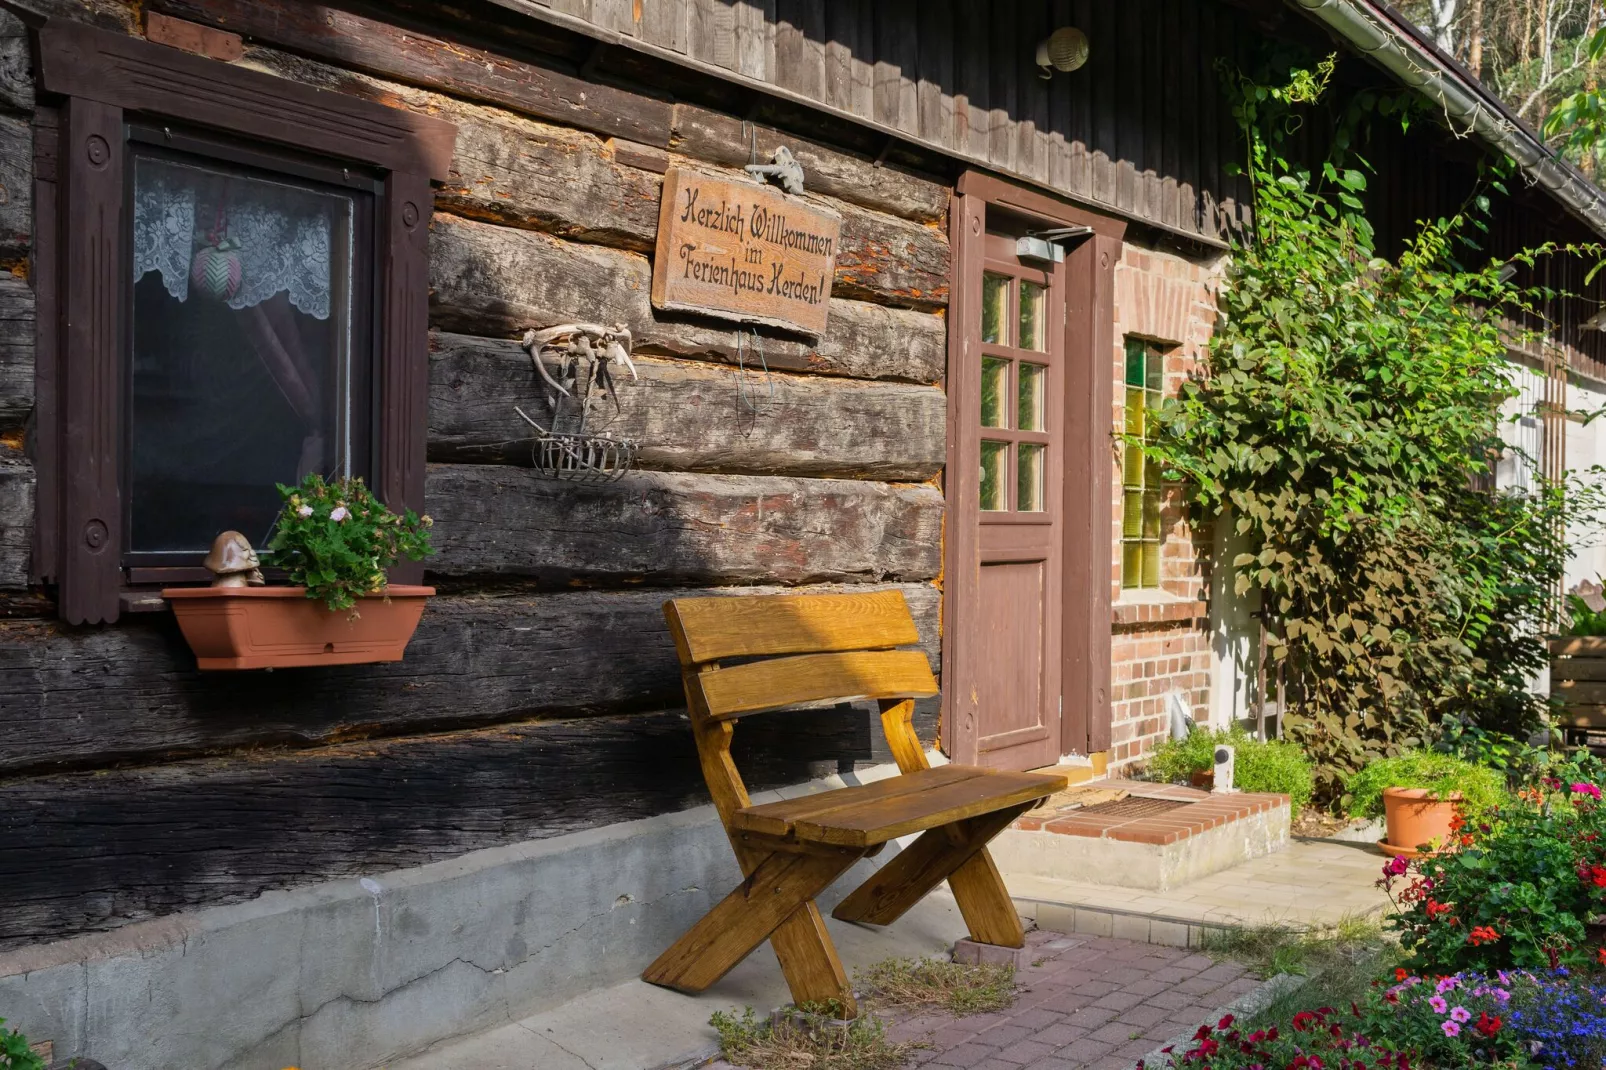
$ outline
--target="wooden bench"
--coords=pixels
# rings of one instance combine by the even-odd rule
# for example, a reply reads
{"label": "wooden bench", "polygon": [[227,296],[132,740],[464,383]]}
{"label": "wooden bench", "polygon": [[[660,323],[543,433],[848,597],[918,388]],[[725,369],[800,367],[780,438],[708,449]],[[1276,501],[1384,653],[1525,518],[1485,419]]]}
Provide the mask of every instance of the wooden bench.
{"label": "wooden bench", "polygon": [[[845,1018],[858,1015],[850,985],[813,899],[859,859],[877,853],[888,840],[917,833],[921,836],[842,901],[832,916],[845,921],[890,924],[946,879],[974,941],[1018,948],[1025,942],[1020,920],[985,845],[1024,811],[1066,786],[1065,777],[951,765],[931,768],[911,724],[915,699],[935,696],[939,691],[924,652],[893,649],[918,643],[918,633],[901,593],[678,599],[665,604],[665,614],[679,654],[691,724],[705,780],[746,879],[644,971],[643,980],[688,992],[702,992],[769,939],[797,1004],[838,1002]],[[876,699],[885,735],[902,774],[882,781],[753,806],[730,754],[734,723],[743,716],[808,704],[826,704]]]}

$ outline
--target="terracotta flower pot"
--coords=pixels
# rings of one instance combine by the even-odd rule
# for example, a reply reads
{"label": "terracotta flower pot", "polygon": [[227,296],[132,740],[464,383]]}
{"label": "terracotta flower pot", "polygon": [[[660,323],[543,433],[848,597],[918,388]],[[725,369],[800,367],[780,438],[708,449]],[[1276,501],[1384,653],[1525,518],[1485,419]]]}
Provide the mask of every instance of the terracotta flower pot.
{"label": "terracotta flower pot", "polygon": [[1212,790],[1214,785],[1214,770],[1209,771],[1194,771],[1190,773],[1190,783],[1193,787],[1205,790]]}
{"label": "terracotta flower pot", "polygon": [[178,623],[202,670],[269,668],[399,661],[419,622],[427,599],[435,593],[432,587],[392,586],[383,594],[360,598],[355,619],[349,611],[330,611],[322,601],[308,599],[302,587],[170,588],[161,592],[173,607]]}
{"label": "terracotta flower pot", "polygon": [[1442,846],[1450,842],[1452,833],[1451,824],[1462,796],[1456,792],[1444,798],[1436,798],[1426,789],[1390,787],[1384,790],[1383,799],[1387,830],[1386,839],[1378,844],[1386,855],[1414,858],[1426,853],[1417,848],[1435,840]]}

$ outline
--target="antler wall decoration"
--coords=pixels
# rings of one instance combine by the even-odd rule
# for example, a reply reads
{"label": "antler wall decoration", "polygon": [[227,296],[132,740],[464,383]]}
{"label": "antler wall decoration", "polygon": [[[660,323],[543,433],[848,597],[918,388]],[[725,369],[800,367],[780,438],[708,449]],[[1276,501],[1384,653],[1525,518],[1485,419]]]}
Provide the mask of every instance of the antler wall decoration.
{"label": "antler wall decoration", "polygon": [[[553,427],[544,428],[516,405],[514,410],[539,433],[533,451],[534,468],[550,478],[581,482],[615,481],[633,466],[638,446],[631,440],[587,433],[590,406],[600,387],[614,401],[616,413],[621,408],[611,367],[627,367],[633,380],[640,380],[631,357],[633,334],[623,325],[610,328],[594,324],[576,323],[526,331],[521,340],[537,373],[553,389],[548,398]],[[565,397],[579,404],[579,425],[577,433],[558,432],[557,425]],[[557,358],[557,377],[547,369],[545,357]]]}

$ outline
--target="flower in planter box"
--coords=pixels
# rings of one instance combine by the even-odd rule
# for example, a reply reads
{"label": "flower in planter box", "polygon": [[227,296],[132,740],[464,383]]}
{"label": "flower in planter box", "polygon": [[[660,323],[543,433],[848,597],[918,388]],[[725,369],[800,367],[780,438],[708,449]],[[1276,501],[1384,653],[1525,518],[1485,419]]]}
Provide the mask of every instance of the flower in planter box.
{"label": "flower in planter box", "polygon": [[432,521],[409,510],[398,516],[376,499],[360,478],[325,480],[317,474],[309,474],[297,487],[278,486],[285,503],[268,546],[269,563],[287,569],[292,585],[306,586],[308,597],[323,600],[331,610],[351,609],[362,595],[382,593],[386,584],[386,571],[401,559],[420,560],[432,552],[429,531]]}

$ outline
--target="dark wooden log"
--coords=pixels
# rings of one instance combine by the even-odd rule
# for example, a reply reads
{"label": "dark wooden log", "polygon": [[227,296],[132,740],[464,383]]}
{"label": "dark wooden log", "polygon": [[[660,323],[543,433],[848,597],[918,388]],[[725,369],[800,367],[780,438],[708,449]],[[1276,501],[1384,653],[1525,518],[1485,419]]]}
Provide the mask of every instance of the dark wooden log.
{"label": "dark wooden log", "polygon": [[152,5],[167,14],[217,26],[262,41],[368,72],[512,108],[543,119],[647,144],[668,145],[673,108],[668,102],[575,76],[556,67],[557,62],[527,53],[514,42],[492,43],[443,37],[324,5],[309,5],[296,0],[164,0]]}
{"label": "dark wooden log", "polygon": [[[618,408],[604,397],[593,403],[591,429],[640,442],[639,466],[651,469],[913,481],[931,480],[941,469],[945,456],[946,396],[938,387],[749,371],[745,374],[728,366],[637,356],[638,381],[618,369]],[[533,430],[514,412],[514,404],[548,425],[548,386],[537,377],[527,353],[513,342],[442,333],[434,338],[431,362],[429,453],[430,460],[531,465]]]}
{"label": "dark wooden log", "polygon": [[[190,908],[251,898],[267,890],[441,861],[477,849],[552,836],[687,808],[707,800],[685,715],[671,712],[540,723],[290,752],[273,752],[90,775],[31,778],[0,783],[0,950]],[[753,790],[792,784],[861,761],[886,761],[880,733],[864,710],[842,708],[806,716],[748,717],[735,731],[735,757]],[[919,725],[929,743],[936,725],[928,714]]]}
{"label": "dark wooden log", "polygon": [[431,227],[431,326],[464,334],[516,336],[526,328],[578,321],[625,324],[646,353],[767,363],[773,367],[867,378],[899,379],[928,383],[941,381],[946,359],[946,326],[941,316],[834,298],[825,335],[812,345],[797,336],[747,330],[706,317],[656,312],[650,305],[651,268],[647,257],[621,250],[564,241],[549,235],[477,222],[437,212]]}
{"label": "dark wooden log", "polygon": [[939,570],[943,501],[940,491],[925,485],[635,471],[615,483],[589,486],[543,478],[531,470],[500,465],[430,465],[425,498],[435,521],[434,542],[440,551],[425,564],[436,577],[519,577],[554,583],[726,584],[905,581],[931,579]]}
{"label": "dark wooden log", "polygon": [[34,105],[34,89],[31,74],[31,58],[27,27],[15,14],[0,10],[0,108],[22,112],[30,112]]}
{"label": "dark wooden log", "polygon": [[34,389],[34,301],[32,288],[22,279],[0,273],[0,436],[20,431],[33,407]]}
{"label": "dark wooden log", "polygon": [[0,442],[0,589],[21,589],[27,585],[35,503],[34,498],[35,479],[33,467],[18,450]]}
{"label": "dark wooden log", "polygon": [[[249,57],[255,65],[297,81],[453,121],[458,131],[452,178],[437,194],[437,205],[457,214],[650,253],[656,241],[662,180],[659,175],[617,161],[611,144],[583,131],[536,122],[500,109],[490,108],[270,49],[253,47]],[[825,202],[843,217],[834,295],[914,308],[939,308],[947,303],[949,260],[946,236],[939,229],[839,200]],[[832,188],[875,183],[879,170],[868,161],[856,161],[858,183],[844,180]]]}
{"label": "dark wooden log", "polygon": [[[438,596],[431,601],[402,663],[263,672],[200,672],[170,613],[131,615],[112,628],[72,628],[55,621],[0,621],[0,777],[130,763],[145,764],[254,746],[310,747],[345,741],[542,718],[611,714],[674,706],[682,702],[676,656],[663,621],[661,603],[671,597],[783,593],[779,587],[712,590],[561,591],[548,594]],[[934,665],[938,649],[938,591],[928,584],[901,585]]]}
{"label": "dark wooden log", "polygon": [[948,185],[889,166],[878,165],[863,156],[837,151],[816,142],[761,124],[744,123],[740,118],[681,102],[675,107],[672,150],[690,157],[729,166],[743,166],[749,162],[754,143],[762,157],[785,145],[805,167],[807,189],[922,223],[939,223],[946,218],[951,192]]}
{"label": "dark wooden log", "polygon": [[[20,116],[0,115],[0,269],[21,266],[30,245],[32,229],[33,138],[28,119]],[[0,78],[4,77],[4,57],[0,54]]]}

